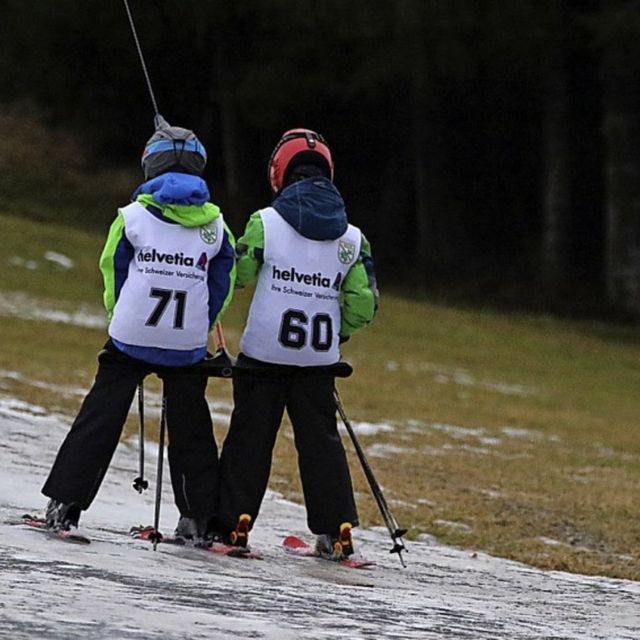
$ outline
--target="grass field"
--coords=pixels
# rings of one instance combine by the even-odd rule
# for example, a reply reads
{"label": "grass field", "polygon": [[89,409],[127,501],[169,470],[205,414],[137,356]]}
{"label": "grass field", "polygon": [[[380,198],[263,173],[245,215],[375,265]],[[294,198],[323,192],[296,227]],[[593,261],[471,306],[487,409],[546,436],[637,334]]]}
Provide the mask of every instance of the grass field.
{"label": "grass field", "polygon": [[[371,423],[360,438],[396,518],[411,530],[409,537],[425,532],[471,551],[480,550],[546,568],[640,580],[640,433],[640,339],[637,328],[444,306],[425,300],[410,300],[383,290],[381,308],[374,324],[344,345],[344,357],[354,364],[356,374],[338,384],[348,414],[355,423]],[[105,329],[37,318],[29,309],[100,315],[101,285],[96,265],[103,237],[57,226],[0,215],[0,270],[2,391],[73,417],[94,374],[95,356],[105,338]],[[272,487],[293,500],[302,500],[290,430],[287,424],[281,432],[273,464]],[[346,440],[363,525],[382,524],[350,444]],[[229,348],[235,353],[250,293],[240,291],[224,324]],[[210,398],[230,402],[230,384],[224,380],[210,384]],[[219,442],[224,438],[225,424],[215,425]],[[135,430],[135,414],[127,430]],[[72,259],[72,267],[59,256]]]}

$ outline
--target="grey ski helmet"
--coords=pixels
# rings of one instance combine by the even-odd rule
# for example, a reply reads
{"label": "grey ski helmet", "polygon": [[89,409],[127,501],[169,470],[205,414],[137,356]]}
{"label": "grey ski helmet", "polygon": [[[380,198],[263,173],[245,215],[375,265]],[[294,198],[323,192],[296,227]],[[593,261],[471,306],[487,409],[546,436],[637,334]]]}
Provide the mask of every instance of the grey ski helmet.
{"label": "grey ski helmet", "polygon": [[146,181],[161,174],[171,171],[201,176],[205,168],[207,156],[205,148],[192,131],[181,127],[171,126],[166,122],[162,116],[158,115],[155,120],[156,130],[146,144],[142,157],[141,163]]}

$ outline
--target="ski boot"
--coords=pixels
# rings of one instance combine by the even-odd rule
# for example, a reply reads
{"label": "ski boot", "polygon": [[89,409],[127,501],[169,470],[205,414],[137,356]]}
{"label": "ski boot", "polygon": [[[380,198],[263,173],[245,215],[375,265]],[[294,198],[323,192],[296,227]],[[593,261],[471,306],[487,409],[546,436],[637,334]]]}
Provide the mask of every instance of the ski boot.
{"label": "ski boot", "polygon": [[65,503],[52,499],[47,504],[45,515],[46,528],[55,531],[68,531],[72,528],[77,528],[81,511],[81,509],[77,503]]}
{"label": "ski boot", "polygon": [[212,543],[221,541],[221,537],[215,526],[212,519],[198,519],[181,515],[175,529],[174,534],[175,538],[181,540],[186,544],[188,543],[198,547],[209,547]]}
{"label": "ski boot", "polygon": [[341,560],[353,554],[354,550],[351,534],[352,526],[350,522],[345,522],[340,525],[338,534],[322,534],[317,536],[315,548],[317,555],[325,557],[337,561]]}
{"label": "ski boot", "polygon": [[198,531],[196,519],[181,515],[174,531],[174,535],[176,539],[182,539],[185,543],[188,541],[193,541],[198,535]]}

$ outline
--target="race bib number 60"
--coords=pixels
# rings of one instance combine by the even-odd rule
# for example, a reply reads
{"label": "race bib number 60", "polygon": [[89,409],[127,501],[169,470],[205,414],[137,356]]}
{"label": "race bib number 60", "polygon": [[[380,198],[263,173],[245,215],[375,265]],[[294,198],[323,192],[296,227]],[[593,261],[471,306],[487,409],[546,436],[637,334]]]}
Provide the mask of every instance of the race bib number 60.
{"label": "race bib number 60", "polygon": [[333,338],[332,321],[331,316],[325,313],[318,313],[309,318],[303,310],[289,309],[282,316],[279,333],[279,342],[285,347],[300,350],[308,344],[316,351],[323,352],[330,350]]}

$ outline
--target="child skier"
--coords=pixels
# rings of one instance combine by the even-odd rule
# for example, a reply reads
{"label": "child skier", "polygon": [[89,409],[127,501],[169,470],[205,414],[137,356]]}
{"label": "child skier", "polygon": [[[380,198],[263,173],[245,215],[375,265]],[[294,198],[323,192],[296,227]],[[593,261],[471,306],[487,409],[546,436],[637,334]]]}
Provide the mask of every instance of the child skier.
{"label": "child skier", "polygon": [[137,385],[152,371],[162,371],[169,438],[169,464],[176,503],[182,517],[178,525],[181,533],[206,540],[214,533],[218,482],[218,456],[209,409],[205,399],[206,375],[186,368],[203,360],[207,354],[208,332],[225,310],[231,298],[235,279],[234,240],[217,206],[209,202],[209,190],[202,177],[206,161],[206,150],[192,131],[170,125],[158,115],[155,134],[148,140],[142,158],[145,181],[134,193],[133,202],[121,209],[110,229],[99,263],[105,286],[104,301],[109,317],[109,339],[99,357],[95,381],[58,453],[42,492],[50,498],[45,517],[48,528],[62,531],[77,526],[81,511],[88,509],[98,491],[119,440]]}
{"label": "child skier", "polygon": [[351,528],[359,524],[347,460],[337,429],[333,366],[340,360],[339,344],[373,319],[377,306],[377,289],[369,244],[358,228],[348,224],[343,199],[333,183],[333,161],[329,147],[321,135],[306,129],[293,129],[284,134],[271,156],[268,169],[269,182],[275,197],[271,206],[253,213],[237,246],[237,283],[240,287],[258,278],[241,343],[237,367],[234,371],[234,409],[220,459],[220,523],[232,544],[246,546],[267,487],[275,440],[285,408],[292,423],[310,530],[317,535],[317,552],[339,559],[352,553]]}

